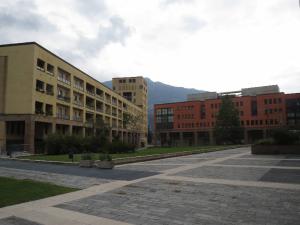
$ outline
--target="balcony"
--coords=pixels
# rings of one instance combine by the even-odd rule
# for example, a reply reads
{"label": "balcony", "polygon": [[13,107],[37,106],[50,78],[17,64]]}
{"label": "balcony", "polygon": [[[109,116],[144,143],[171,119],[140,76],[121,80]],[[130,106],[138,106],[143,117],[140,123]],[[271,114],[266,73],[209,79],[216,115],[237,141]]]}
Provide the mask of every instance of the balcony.
{"label": "balcony", "polygon": [[99,112],[103,113],[104,109],[102,108],[96,108],[96,111]]}
{"label": "balcony", "polygon": [[62,77],[58,76],[58,81],[62,82],[68,85],[71,85],[71,81]]}
{"label": "balcony", "polygon": [[82,86],[77,84],[74,84],[74,88],[75,88],[81,91],[85,91],[84,90],[83,84]]}
{"label": "balcony", "polygon": [[95,110],[95,106],[93,105],[86,104],[86,108],[93,110]]}
{"label": "balcony", "polygon": [[74,99],[73,104],[78,106],[83,107],[84,103],[83,105],[83,102],[76,100],[78,101],[75,100]]}
{"label": "balcony", "polygon": [[83,120],[84,119],[80,116],[73,116],[73,120],[75,121],[82,122]]}
{"label": "balcony", "polygon": [[57,95],[57,99],[62,101],[69,102],[70,102],[70,97],[65,96],[61,95]]}
{"label": "balcony", "polygon": [[70,120],[70,116],[65,114],[59,114],[59,113],[55,116],[59,119],[66,120]]}

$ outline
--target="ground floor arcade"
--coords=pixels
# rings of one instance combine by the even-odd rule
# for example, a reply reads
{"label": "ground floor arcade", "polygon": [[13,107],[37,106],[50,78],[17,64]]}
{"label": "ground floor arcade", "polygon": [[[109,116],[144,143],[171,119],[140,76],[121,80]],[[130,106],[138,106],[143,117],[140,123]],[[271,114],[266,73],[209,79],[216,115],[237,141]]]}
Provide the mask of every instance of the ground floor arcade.
{"label": "ground floor arcade", "polygon": [[[43,140],[50,134],[72,135],[87,136],[91,136],[99,134],[101,132],[101,128],[96,128],[77,121],[61,120],[54,118],[42,116],[28,115],[12,115],[8,116],[0,116],[0,152],[6,151],[8,148],[12,151],[25,151],[33,153],[38,153],[43,152]],[[117,139],[123,142],[138,145],[140,144],[140,134],[136,132],[130,131],[120,128],[112,128],[107,131],[107,137],[109,141]]]}
{"label": "ground floor arcade", "polygon": [[[154,143],[157,145],[166,146],[189,146],[206,145],[210,144],[211,145],[215,144],[215,139],[214,132],[211,128],[206,130],[186,131],[160,131],[155,133],[155,139]],[[243,135],[243,142],[246,144],[250,144],[260,139],[263,139],[268,137],[271,130],[269,129],[245,129]]]}

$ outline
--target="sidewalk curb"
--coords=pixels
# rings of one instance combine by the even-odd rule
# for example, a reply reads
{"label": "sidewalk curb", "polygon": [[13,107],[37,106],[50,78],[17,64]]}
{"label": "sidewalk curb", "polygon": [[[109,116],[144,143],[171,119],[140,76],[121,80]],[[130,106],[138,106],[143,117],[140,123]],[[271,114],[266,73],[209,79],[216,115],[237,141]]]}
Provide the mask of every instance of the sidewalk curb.
{"label": "sidewalk curb", "polygon": [[[248,147],[248,145],[242,145],[244,146],[228,147],[224,147],[223,149],[217,150],[208,150],[204,152],[201,152],[201,150],[186,151],[182,152],[172,153],[159,154],[143,156],[120,158],[114,159],[113,161],[115,165],[120,165],[133,163],[140,162],[155,160],[169,158],[197,154],[201,154],[211,152],[233,149],[244,147]],[[74,166],[79,166],[79,162],[68,162],[56,161],[36,160],[29,159],[11,158],[0,158],[0,160],[9,160],[16,161],[29,162],[47,164],[61,165]]]}

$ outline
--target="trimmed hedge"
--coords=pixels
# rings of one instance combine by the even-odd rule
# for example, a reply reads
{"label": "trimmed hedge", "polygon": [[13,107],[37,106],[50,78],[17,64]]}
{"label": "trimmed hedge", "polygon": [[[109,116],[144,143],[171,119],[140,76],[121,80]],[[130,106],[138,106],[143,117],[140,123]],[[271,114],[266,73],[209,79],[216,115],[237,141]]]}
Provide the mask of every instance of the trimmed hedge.
{"label": "trimmed hedge", "polygon": [[126,153],[135,152],[135,145],[124,143],[123,143],[120,141],[114,141],[108,145],[108,151],[110,154],[121,153]]}
{"label": "trimmed hedge", "polygon": [[96,136],[94,137],[84,137],[72,135],[73,136],[66,136],[55,134],[51,135],[50,135],[45,139],[46,153],[50,155],[65,154],[67,154],[71,152],[75,154],[85,152],[104,152],[106,148],[107,142],[105,138]]}

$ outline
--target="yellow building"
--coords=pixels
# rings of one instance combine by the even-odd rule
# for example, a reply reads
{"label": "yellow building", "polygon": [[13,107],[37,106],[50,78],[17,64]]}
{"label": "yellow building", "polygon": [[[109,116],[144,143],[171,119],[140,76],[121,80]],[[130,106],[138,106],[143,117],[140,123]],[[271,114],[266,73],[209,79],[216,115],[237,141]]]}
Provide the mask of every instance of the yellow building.
{"label": "yellow building", "polygon": [[[54,133],[60,133],[66,135],[76,134],[77,135],[93,135],[97,132],[96,121],[101,120],[111,127],[109,139],[118,138],[125,142],[133,143],[140,145],[141,137],[145,137],[144,130],[133,130],[127,127],[124,118],[124,114],[135,116],[143,113],[143,109],[105,86],[101,83],[82,71],[33,41],[28,43],[21,43],[4,45],[0,45],[0,150],[11,144],[17,144],[25,146],[25,149],[33,153],[37,151],[37,144],[49,134]],[[147,123],[142,125],[147,127]]]}
{"label": "yellow building", "polygon": [[113,78],[112,82],[113,90],[128,100],[132,102],[141,108],[142,110],[139,121],[140,121],[141,128],[143,131],[144,136],[142,137],[141,138],[142,143],[146,144],[147,142],[148,120],[148,89],[146,80],[141,76],[136,76],[138,77],[123,77]]}

